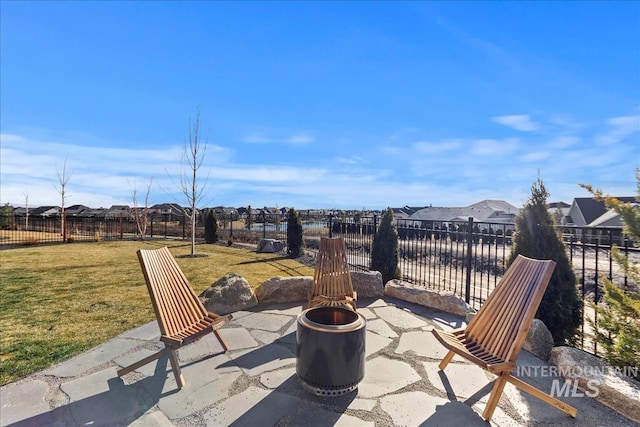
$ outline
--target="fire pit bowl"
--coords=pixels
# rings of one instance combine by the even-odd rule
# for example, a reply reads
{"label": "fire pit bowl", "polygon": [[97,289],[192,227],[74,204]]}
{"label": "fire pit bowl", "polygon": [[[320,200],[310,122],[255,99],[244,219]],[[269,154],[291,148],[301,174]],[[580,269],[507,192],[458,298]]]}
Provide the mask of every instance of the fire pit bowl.
{"label": "fire pit bowl", "polygon": [[299,382],[304,389],[319,396],[337,397],[356,390],[358,383],[364,378],[365,353],[366,319],[357,312],[341,307],[320,306],[305,310],[297,317],[297,343],[296,370]]}

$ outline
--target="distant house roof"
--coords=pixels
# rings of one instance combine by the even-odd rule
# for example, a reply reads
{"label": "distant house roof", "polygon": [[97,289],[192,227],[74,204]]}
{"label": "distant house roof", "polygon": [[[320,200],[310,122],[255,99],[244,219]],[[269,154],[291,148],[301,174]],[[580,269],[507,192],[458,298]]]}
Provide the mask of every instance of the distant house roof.
{"label": "distant house roof", "polygon": [[65,208],[65,215],[70,216],[78,216],[83,215],[84,212],[90,210],[90,208],[84,205],[77,204]]}
{"label": "distant house roof", "polygon": [[[603,201],[598,201],[591,197],[587,197],[583,198],[575,198],[569,211],[570,220],[576,225],[591,225],[599,218],[608,212],[608,210]],[[636,201],[635,197],[616,197],[619,201],[626,203],[635,203]]]}
{"label": "distant house roof", "polygon": [[182,207],[175,203],[164,203],[160,204],[156,204],[150,207],[149,210],[151,212],[155,212],[161,214],[179,215],[183,215],[184,211]]}
{"label": "distant house roof", "polygon": [[464,207],[429,207],[423,208],[410,215],[410,219],[438,221],[466,221],[470,217],[474,218],[474,221],[506,222],[513,222],[514,217],[519,213],[519,209],[505,201],[499,200],[483,200],[483,201]]}
{"label": "distant house roof", "polygon": [[60,207],[54,206],[41,206],[30,210],[30,215],[40,215],[44,216],[55,215],[59,214],[60,210]]}

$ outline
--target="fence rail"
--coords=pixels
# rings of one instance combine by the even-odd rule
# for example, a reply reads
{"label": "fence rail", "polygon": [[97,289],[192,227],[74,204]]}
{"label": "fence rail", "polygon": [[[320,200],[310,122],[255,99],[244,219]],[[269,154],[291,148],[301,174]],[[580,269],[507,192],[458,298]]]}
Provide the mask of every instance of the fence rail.
{"label": "fence rail", "polygon": [[[463,298],[472,308],[479,309],[504,273],[511,250],[514,223],[476,222],[470,217],[467,221],[432,221],[408,219],[398,219],[396,223],[399,239],[401,280],[440,291],[451,291]],[[594,309],[600,302],[602,295],[602,274],[624,289],[635,287],[612,260],[611,249],[615,244],[629,260],[640,262],[640,252],[618,228],[559,227],[571,263],[578,280],[578,289],[583,301],[583,315],[581,345],[584,350],[597,354],[597,345],[593,340],[593,324],[597,325],[597,313]],[[67,242],[141,239],[141,234],[135,220],[128,218],[66,217],[66,231],[62,233],[62,222],[59,217],[29,218],[28,222],[19,217],[14,219],[12,229],[0,231],[0,248],[4,249],[26,245],[49,243],[62,243],[65,236]],[[371,250],[379,219],[375,216],[346,217],[301,215],[306,250],[316,254],[321,236],[342,236],[346,242],[348,262],[353,270],[369,271]],[[218,219],[218,234],[221,239],[247,243],[256,243],[262,238],[286,239],[286,222],[257,217],[248,222],[229,216]],[[166,215],[150,218],[144,239],[190,239],[190,229],[186,218]],[[200,240],[204,238],[204,225],[202,219],[196,226],[196,238]]]}

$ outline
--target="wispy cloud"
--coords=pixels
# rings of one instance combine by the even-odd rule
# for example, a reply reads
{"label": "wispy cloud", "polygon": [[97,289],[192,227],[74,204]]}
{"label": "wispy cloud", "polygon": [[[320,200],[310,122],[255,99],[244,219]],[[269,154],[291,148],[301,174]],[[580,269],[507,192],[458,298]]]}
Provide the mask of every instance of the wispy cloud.
{"label": "wispy cloud", "polygon": [[507,115],[503,116],[497,116],[492,118],[493,121],[516,130],[524,132],[530,132],[538,130],[541,126],[539,124],[531,120],[530,115]]}
{"label": "wispy cloud", "polygon": [[263,132],[254,132],[248,134],[241,138],[241,141],[250,144],[274,144],[305,145],[315,142],[315,138],[308,132],[297,132],[289,136],[283,137],[273,137],[265,135]]}
{"label": "wispy cloud", "polygon": [[610,118],[607,122],[609,129],[604,133],[596,136],[595,140],[598,144],[607,145],[616,144],[632,134],[640,132],[640,115],[631,115],[627,116],[623,116]]}
{"label": "wispy cloud", "polygon": [[518,146],[518,139],[508,139],[501,140],[493,139],[479,139],[471,142],[471,151],[474,155],[483,156],[490,156],[503,157],[508,156],[516,150]]}

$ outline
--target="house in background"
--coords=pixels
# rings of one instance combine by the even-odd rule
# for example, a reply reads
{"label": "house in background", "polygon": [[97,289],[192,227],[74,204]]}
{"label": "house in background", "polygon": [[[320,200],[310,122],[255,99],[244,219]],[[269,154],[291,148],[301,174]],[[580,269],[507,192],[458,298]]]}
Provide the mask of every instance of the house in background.
{"label": "house in background", "polygon": [[[572,203],[568,211],[566,219],[567,225],[581,227],[622,227],[622,220],[618,214],[607,209],[604,202],[598,201],[590,197],[583,198],[575,198]],[[620,201],[626,203],[636,203],[635,197],[615,197]]]}
{"label": "house in background", "polygon": [[[572,233],[580,241],[591,244],[607,242],[625,245],[625,240],[622,231],[623,222],[619,214],[612,210],[607,209],[604,202],[588,197],[583,198],[575,198],[572,203],[567,216],[567,225],[576,227]],[[615,197],[620,201],[626,203],[631,203],[637,206],[640,206],[634,197]]]}
{"label": "house in background", "polygon": [[431,206],[420,209],[409,216],[409,219],[415,220],[441,222],[449,223],[454,222],[466,222],[471,217],[476,222],[490,222],[504,224],[513,224],[520,209],[503,200],[484,200],[465,207],[435,207]]}
{"label": "house in background", "polygon": [[571,205],[562,201],[558,202],[552,202],[548,204],[548,212],[552,217],[556,218],[558,225],[567,225],[568,218]]}
{"label": "house in background", "polygon": [[400,219],[401,220],[405,220],[410,218],[412,214],[413,214],[418,211],[425,208],[426,207],[415,207],[405,206],[401,208],[392,208],[394,218],[396,221]]}

